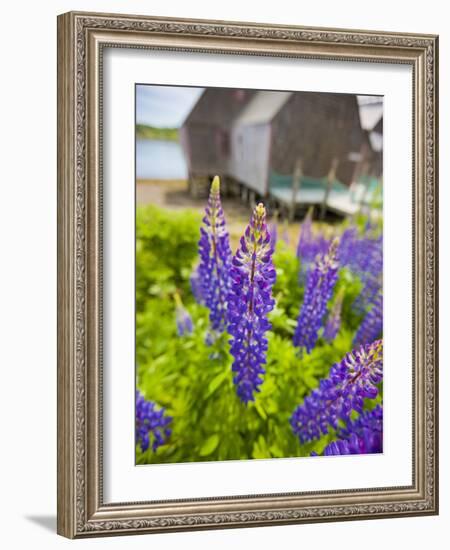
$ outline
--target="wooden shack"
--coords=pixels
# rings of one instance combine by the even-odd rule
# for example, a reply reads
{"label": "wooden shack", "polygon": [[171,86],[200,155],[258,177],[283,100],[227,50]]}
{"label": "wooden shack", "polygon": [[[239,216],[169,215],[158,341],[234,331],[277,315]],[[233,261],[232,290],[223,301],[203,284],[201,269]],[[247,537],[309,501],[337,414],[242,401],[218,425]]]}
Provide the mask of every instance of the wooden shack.
{"label": "wooden shack", "polygon": [[[301,201],[307,204],[321,204],[330,194],[345,191],[368,160],[371,152],[368,137],[361,124],[357,97],[353,94],[240,90],[228,89],[206,89],[187,118],[181,130],[181,140],[187,160],[191,178],[200,175],[211,178],[215,173],[235,181],[253,194],[262,197],[272,196],[281,202]],[[297,182],[301,189],[297,198],[291,191],[294,185],[294,172],[300,165],[302,170]]]}
{"label": "wooden shack", "polygon": [[[315,179],[325,178],[337,159],[336,178],[347,185],[351,183],[356,165],[360,160],[360,150],[363,139],[363,132],[360,125],[357,101],[355,95],[302,92],[277,92],[259,91],[236,119],[233,125],[229,172],[262,195],[267,195],[272,184],[276,185],[277,175],[292,177],[297,161],[301,160],[303,174]],[[264,164],[258,168],[258,177],[256,181],[249,176],[255,171],[255,164]],[[244,154],[238,149],[244,148]]]}

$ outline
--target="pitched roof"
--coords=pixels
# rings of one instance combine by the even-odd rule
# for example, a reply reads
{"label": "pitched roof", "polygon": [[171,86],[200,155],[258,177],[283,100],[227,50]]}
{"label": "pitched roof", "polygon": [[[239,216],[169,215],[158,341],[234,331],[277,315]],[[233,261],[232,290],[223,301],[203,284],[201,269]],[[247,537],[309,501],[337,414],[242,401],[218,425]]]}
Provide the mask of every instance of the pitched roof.
{"label": "pitched roof", "polygon": [[361,127],[365,130],[372,131],[379,123],[383,116],[383,104],[381,100],[380,101],[369,103],[359,103],[359,108]]}
{"label": "pitched roof", "polygon": [[259,124],[269,122],[280,110],[286,103],[294,92],[264,91],[258,91],[244,108],[235,120],[233,124],[244,125]]}
{"label": "pitched roof", "polygon": [[255,93],[255,90],[220,88],[206,88],[203,92],[184,121],[183,126],[196,123],[212,125],[226,125],[231,123],[251,99]]}

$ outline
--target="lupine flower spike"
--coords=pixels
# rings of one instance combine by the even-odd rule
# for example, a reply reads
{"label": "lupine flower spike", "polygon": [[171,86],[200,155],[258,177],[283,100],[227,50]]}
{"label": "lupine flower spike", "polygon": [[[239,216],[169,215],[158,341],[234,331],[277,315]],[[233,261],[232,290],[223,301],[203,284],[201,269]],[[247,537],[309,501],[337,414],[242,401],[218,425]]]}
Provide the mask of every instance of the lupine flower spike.
{"label": "lupine flower spike", "polygon": [[175,292],[174,297],[176,306],[175,311],[175,317],[178,335],[183,336],[191,334],[193,331],[193,322],[191,317],[188,311],[184,307],[178,292]]}
{"label": "lupine flower spike", "polygon": [[271,240],[270,244],[271,248],[275,251],[278,237],[278,231],[277,222],[275,219],[270,225],[270,232]]}
{"label": "lupine flower spike", "polygon": [[299,282],[303,285],[309,267],[313,264],[318,254],[322,255],[326,253],[331,242],[319,234],[314,236],[312,229],[313,208],[311,207],[308,211],[301,225],[300,231],[300,235],[297,247],[297,257],[299,258],[300,262]]}
{"label": "lupine flower spike", "polygon": [[309,250],[310,244],[313,240],[312,231],[312,208],[310,208],[307,213],[300,227],[300,234],[298,243],[297,248],[297,257],[301,259],[305,258],[309,256]]}
{"label": "lupine flower spike", "polygon": [[354,302],[353,307],[356,313],[361,314],[373,303],[377,295],[381,290],[382,286],[383,256],[382,250],[383,246],[382,234],[376,237],[372,235],[360,237],[355,227],[350,227],[343,232],[341,239],[341,243],[339,249],[339,254],[340,262],[342,266],[346,265],[355,273],[359,276],[363,284],[363,288],[360,294]]}
{"label": "lupine flower spike", "polygon": [[230,351],[234,358],[232,369],[235,374],[234,379],[238,396],[245,404],[255,399],[255,392],[260,391],[259,386],[263,383],[264,367],[268,343],[265,334],[272,326],[267,319],[268,314],[273,308],[275,303],[272,297],[272,287],[275,281],[276,275],[272,260],[273,250],[270,245],[270,235],[266,223],[266,212],[264,206],[260,202],[255,208],[250,223],[240,241],[240,245],[233,259],[231,272],[232,282],[231,291],[228,298],[228,331],[231,336],[231,347]]}
{"label": "lupine flower spike", "polygon": [[359,240],[358,232],[356,227],[350,226],[345,229],[340,237],[339,254],[341,264],[352,267],[355,271],[359,272],[359,248],[358,244]]}
{"label": "lupine flower spike", "polygon": [[278,238],[278,211],[275,211],[275,213],[272,219],[269,227],[270,237],[270,245],[273,251],[275,251]]}
{"label": "lupine flower spike", "polygon": [[319,329],[322,327],[323,319],[336,282],[339,265],[337,255],[339,240],[334,238],[329,248],[328,253],[322,256],[318,255],[314,264],[308,272],[307,277],[304,299],[299,315],[296,329],[293,340],[294,345],[301,348],[305,348],[308,354],[311,352],[317,342]]}
{"label": "lupine flower spike", "polygon": [[339,439],[333,441],[326,446],[323,452],[323,456],[332,455],[367,454],[378,453],[383,452],[383,406],[377,405],[372,411],[365,411],[355,420],[347,422],[346,427],[339,430],[337,434]]}
{"label": "lupine flower spike", "polygon": [[356,334],[354,341],[354,345],[365,344],[373,341],[382,334],[383,326],[383,297],[381,293],[379,293],[376,298],[372,306],[364,318]]}
{"label": "lupine flower spike", "polygon": [[230,278],[229,274],[232,256],[226,224],[220,198],[220,181],[217,175],[211,185],[209,199],[205,211],[199,244],[200,262],[198,268],[199,285],[197,294],[201,297],[205,305],[209,308],[211,329],[217,332],[223,332],[226,327],[227,296],[230,288]]}
{"label": "lupine flower spike", "polygon": [[146,452],[150,445],[154,453],[161,445],[164,445],[171,434],[171,430],[168,426],[172,421],[171,417],[165,415],[165,409],[163,408],[156,410],[156,406],[154,402],[146,400],[138,390],[136,393],[136,428],[135,430],[136,444],[140,445],[142,452]]}
{"label": "lupine flower spike", "polygon": [[204,305],[204,300],[202,294],[202,287],[200,278],[199,273],[199,266],[196,266],[192,271],[190,276],[190,280],[191,290],[193,295],[198,304]]}
{"label": "lupine flower spike", "polygon": [[343,300],[344,294],[342,288],[337,295],[334,302],[329,314],[327,321],[325,325],[323,335],[324,339],[330,343],[335,339],[339,331],[341,324],[341,317]]}
{"label": "lupine flower spike", "polygon": [[365,346],[361,346],[346,354],[342,360],[331,367],[329,377],[321,380],[318,388],[312,391],[310,395],[305,398],[303,404],[295,410],[290,420],[293,431],[302,444],[327,434],[330,427],[338,430],[338,420],[349,421],[352,410],[362,413],[365,398],[374,399],[378,394],[378,384],[382,381],[383,361],[383,341],[379,340]]}

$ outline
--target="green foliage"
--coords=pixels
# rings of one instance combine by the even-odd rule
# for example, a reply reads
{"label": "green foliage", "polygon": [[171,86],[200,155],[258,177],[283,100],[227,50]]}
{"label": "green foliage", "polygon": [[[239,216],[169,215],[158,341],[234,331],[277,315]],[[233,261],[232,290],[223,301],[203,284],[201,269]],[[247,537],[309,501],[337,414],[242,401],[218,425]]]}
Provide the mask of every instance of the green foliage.
{"label": "green foliage", "polygon": [[336,296],[340,289],[343,289],[344,295],[342,307],[342,316],[343,322],[348,329],[354,332],[358,329],[362,319],[353,309],[352,306],[355,300],[360,293],[363,287],[361,280],[356,276],[346,267],[339,270],[339,275],[334,294]]}
{"label": "green foliage", "polygon": [[[326,444],[333,439],[333,432],[317,441],[301,445],[291,430],[289,419],[295,408],[329,371],[330,367],[351,349],[354,335],[360,321],[351,310],[351,305],[361,289],[361,282],[346,269],[341,270],[335,293],[344,288],[343,321],[338,337],[330,344],[321,339],[310,355],[300,355],[291,342],[304,292],[298,281],[299,263],[293,251],[279,241],[274,258],[277,274],[274,294],[277,304],[270,316],[273,328],[268,334],[269,344],[265,377],[256,401],[245,406],[238,399],[232,379],[232,358],[229,352],[228,335],[223,334],[210,346],[204,344],[209,325],[207,309],[196,303],[190,289],[189,276],[197,258],[200,216],[195,211],[169,212],[153,207],[137,209],[136,343],[137,387],[147,398],[166,408],[169,415],[173,417],[172,434],[168,442],[154,453],[150,450],[144,453],[136,449],[137,464],[302,456],[309,456],[312,451],[321,453]],[[176,336],[174,290],[180,291],[184,305],[194,320],[194,331],[190,336]]]}
{"label": "green foliage", "polygon": [[180,212],[168,211],[152,206],[137,208],[136,222],[136,311],[142,311],[147,301],[152,298],[165,299],[177,289],[181,292],[184,301],[184,295],[190,292],[189,279],[193,263],[197,256],[197,244],[199,237],[200,214],[195,211],[186,211]]}
{"label": "green foliage", "polygon": [[273,260],[276,270],[277,278],[273,289],[273,293],[276,303],[270,319],[273,325],[273,330],[281,335],[291,338],[294,332],[300,305],[303,299],[304,289],[299,284],[299,261],[291,249],[288,248],[283,241],[278,241]]}

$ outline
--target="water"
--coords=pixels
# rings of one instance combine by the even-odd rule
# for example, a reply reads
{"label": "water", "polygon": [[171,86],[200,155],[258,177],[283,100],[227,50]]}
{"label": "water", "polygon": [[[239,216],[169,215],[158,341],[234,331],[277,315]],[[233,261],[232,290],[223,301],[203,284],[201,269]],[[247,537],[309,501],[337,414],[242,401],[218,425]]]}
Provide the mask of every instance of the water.
{"label": "water", "polygon": [[137,179],[186,179],[188,175],[187,166],[183,151],[179,143],[174,141],[142,139],[136,139],[136,175]]}

